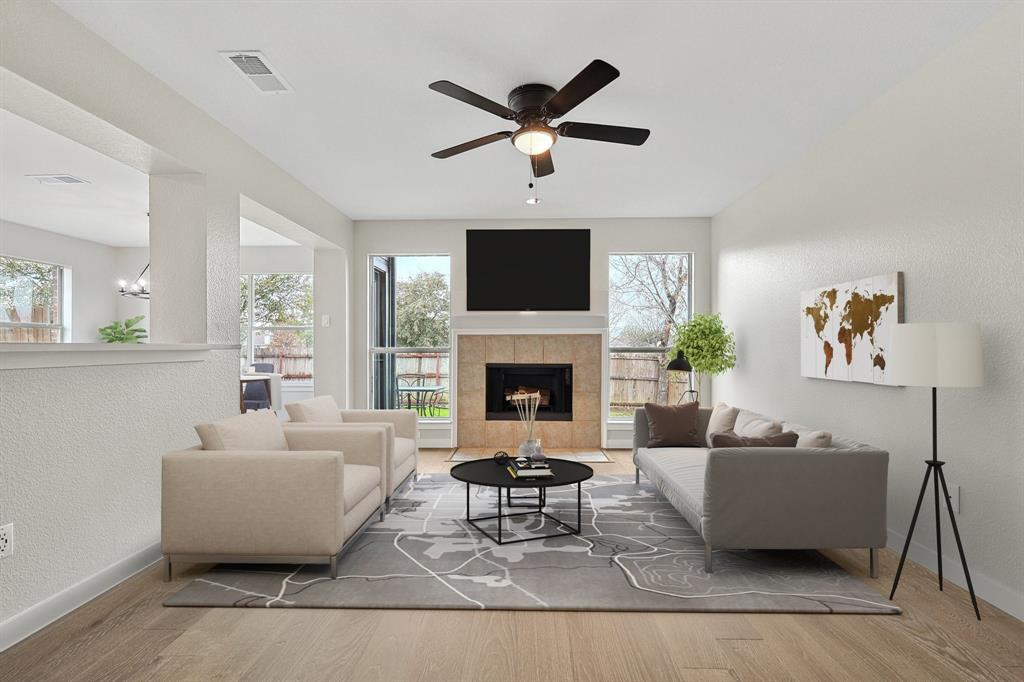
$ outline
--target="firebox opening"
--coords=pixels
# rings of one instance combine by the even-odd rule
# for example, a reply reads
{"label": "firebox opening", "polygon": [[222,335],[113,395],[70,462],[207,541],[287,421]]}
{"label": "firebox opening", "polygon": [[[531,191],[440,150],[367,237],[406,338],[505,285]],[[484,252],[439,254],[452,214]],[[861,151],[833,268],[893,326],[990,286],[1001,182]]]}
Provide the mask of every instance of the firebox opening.
{"label": "firebox opening", "polygon": [[519,420],[515,405],[508,399],[515,392],[540,393],[541,399],[537,414],[537,421],[572,421],[572,364],[494,364],[488,363],[486,367],[485,407],[487,420]]}

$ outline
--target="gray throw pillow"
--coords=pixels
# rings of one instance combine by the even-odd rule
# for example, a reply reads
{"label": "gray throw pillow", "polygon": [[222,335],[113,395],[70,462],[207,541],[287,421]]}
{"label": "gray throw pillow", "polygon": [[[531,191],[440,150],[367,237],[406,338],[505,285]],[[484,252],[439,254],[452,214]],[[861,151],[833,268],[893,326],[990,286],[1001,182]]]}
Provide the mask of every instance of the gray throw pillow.
{"label": "gray throw pillow", "polygon": [[646,403],[644,407],[648,422],[649,436],[647,447],[653,448],[662,447],[704,447],[698,434],[698,415],[699,405],[696,401],[674,406],[669,406],[650,403]]}
{"label": "gray throw pillow", "polygon": [[796,432],[790,431],[763,437],[742,436],[730,431],[713,433],[708,437],[712,448],[741,447],[796,447],[799,436]]}

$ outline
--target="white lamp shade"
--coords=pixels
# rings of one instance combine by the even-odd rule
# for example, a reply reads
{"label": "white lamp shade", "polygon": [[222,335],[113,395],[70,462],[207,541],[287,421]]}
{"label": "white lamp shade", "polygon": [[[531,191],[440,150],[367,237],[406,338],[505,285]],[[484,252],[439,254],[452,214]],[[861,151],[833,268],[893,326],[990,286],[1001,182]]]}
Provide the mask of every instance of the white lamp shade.
{"label": "white lamp shade", "polygon": [[897,325],[893,330],[890,341],[889,358],[891,370],[889,378],[895,385],[942,387],[972,387],[982,385],[984,376],[980,329],[976,325],[953,323],[907,323]]}

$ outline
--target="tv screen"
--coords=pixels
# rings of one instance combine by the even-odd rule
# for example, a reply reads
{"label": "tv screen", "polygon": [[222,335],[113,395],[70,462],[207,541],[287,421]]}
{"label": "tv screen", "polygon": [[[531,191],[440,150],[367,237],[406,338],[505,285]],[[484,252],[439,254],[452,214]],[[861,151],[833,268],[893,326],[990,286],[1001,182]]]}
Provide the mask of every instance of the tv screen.
{"label": "tv screen", "polygon": [[590,309],[590,229],[529,230],[525,229],[495,230],[467,229],[467,309],[471,311],[577,311]]}

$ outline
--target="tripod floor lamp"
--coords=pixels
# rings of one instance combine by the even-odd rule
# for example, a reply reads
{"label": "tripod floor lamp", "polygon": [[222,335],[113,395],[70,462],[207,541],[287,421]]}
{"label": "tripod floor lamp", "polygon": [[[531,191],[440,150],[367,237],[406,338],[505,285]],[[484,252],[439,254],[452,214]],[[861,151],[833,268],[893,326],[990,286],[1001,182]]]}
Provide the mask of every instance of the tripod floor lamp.
{"label": "tripod floor lamp", "polygon": [[938,459],[937,430],[937,387],[975,387],[983,384],[983,366],[980,330],[974,325],[947,323],[914,323],[897,325],[893,332],[889,349],[891,373],[890,378],[897,385],[931,387],[932,403],[932,458],[925,461],[926,469],[890,595],[892,600],[897,588],[930,479],[933,487],[935,512],[937,566],[939,589],[943,589],[940,488],[954,536],[976,617],[981,618],[953,508],[951,503],[943,470],[945,462]]}
{"label": "tripod floor lamp", "polygon": [[677,351],[676,357],[670,361],[666,368],[667,371],[679,371],[689,373],[688,390],[684,392],[680,397],[679,402],[688,395],[692,395],[691,401],[697,401],[699,396],[698,390],[693,388],[693,371],[690,364],[681,351]]}

